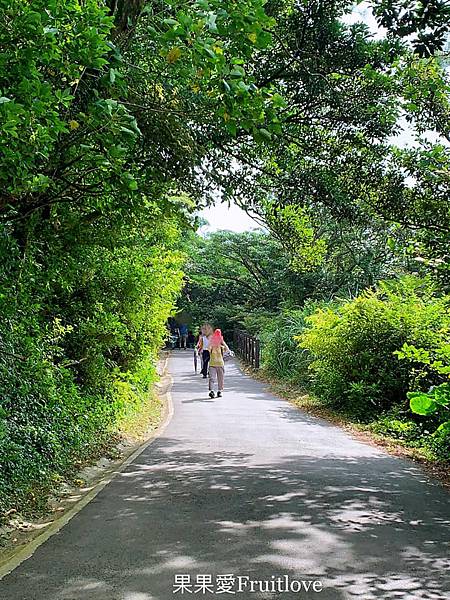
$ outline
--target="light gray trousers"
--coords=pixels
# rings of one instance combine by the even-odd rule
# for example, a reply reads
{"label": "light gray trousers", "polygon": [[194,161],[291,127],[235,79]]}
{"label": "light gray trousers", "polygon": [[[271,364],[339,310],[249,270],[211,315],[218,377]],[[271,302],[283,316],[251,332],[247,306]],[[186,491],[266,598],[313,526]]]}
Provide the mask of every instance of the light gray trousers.
{"label": "light gray trousers", "polygon": [[220,366],[217,367],[213,366],[209,366],[209,390],[213,391],[217,381],[217,387],[218,391],[223,391],[224,383],[224,367]]}

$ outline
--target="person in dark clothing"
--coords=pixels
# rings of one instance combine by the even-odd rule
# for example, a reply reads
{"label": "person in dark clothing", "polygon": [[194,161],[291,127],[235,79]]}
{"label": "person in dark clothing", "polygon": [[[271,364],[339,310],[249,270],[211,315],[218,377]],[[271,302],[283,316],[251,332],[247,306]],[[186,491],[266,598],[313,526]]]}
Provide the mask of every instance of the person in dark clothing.
{"label": "person in dark clothing", "polygon": [[210,358],[209,347],[209,342],[210,338],[213,333],[213,327],[209,324],[204,324],[201,329],[202,334],[198,344],[198,348],[202,358],[202,368],[201,372],[205,380],[208,376],[208,367]]}
{"label": "person in dark clothing", "polygon": [[186,324],[182,324],[179,326],[180,338],[180,348],[184,348],[185,349],[187,348],[188,328]]}
{"label": "person in dark clothing", "polygon": [[193,332],[192,331],[188,331],[187,343],[189,348],[194,348],[195,344],[195,337]]}

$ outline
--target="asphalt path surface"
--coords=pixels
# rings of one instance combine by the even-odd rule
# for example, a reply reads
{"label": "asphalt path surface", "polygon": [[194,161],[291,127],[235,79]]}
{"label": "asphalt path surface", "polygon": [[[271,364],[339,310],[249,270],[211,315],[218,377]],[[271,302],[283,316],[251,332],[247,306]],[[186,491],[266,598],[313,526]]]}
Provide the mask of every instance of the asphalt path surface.
{"label": "asphalt path surface", "polygon": [[[191,351],[175,351],[170,361],[173,385],[174,416],[162,436],[157,439],[64,527],[38,548],[34,554],[0,582],[0,600],[167,600],[178,597],[189,598],[284,599],[441,600],[450,598],[450,517],[449,494],[410,461],[399,459],[356,440],[338,428],[306,414],[268,392],[264,385],[242,374],[235,364],[227,364],[224,397],[210,401],[205,380],[193,374]],[[289,583],[294,591],[284,591]]]}

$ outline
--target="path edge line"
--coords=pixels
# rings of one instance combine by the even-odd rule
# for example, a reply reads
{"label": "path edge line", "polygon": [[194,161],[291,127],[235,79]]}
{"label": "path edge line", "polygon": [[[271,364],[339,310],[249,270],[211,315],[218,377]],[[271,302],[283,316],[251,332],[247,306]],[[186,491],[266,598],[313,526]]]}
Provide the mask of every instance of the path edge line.
{"label": "path edge line", "polygon": [[160,437],[170,423],[174,413],[173,401],[171,392],[174,380],[171,374],[168,372],[169,384],[168,388],[165,394],[166,398],[163,417],[161,423],[148,440],[147,440],[121,463],[109,472],[96,483],[92,489],[88,492],[79,500],[65,513],[51,524],[46,531],[36,537],[0,566],[0,581],[33,555],[37,549],[51,537],[57,533],[77,514],[88,504],[120,473],[130,464],[156,440]]}

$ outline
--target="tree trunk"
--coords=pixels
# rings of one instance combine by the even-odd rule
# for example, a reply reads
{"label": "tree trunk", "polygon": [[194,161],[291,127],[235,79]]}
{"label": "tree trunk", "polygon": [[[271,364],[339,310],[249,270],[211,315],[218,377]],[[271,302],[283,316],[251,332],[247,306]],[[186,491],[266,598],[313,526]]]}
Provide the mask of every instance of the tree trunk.
{"label": "tree trunk", "polygon": [[115,37],[126,32],[134,26],[138,17],[147,1],[148,0],[108,0],[108,4],[110,8],[110,13],[114,16],[115,22]]}

